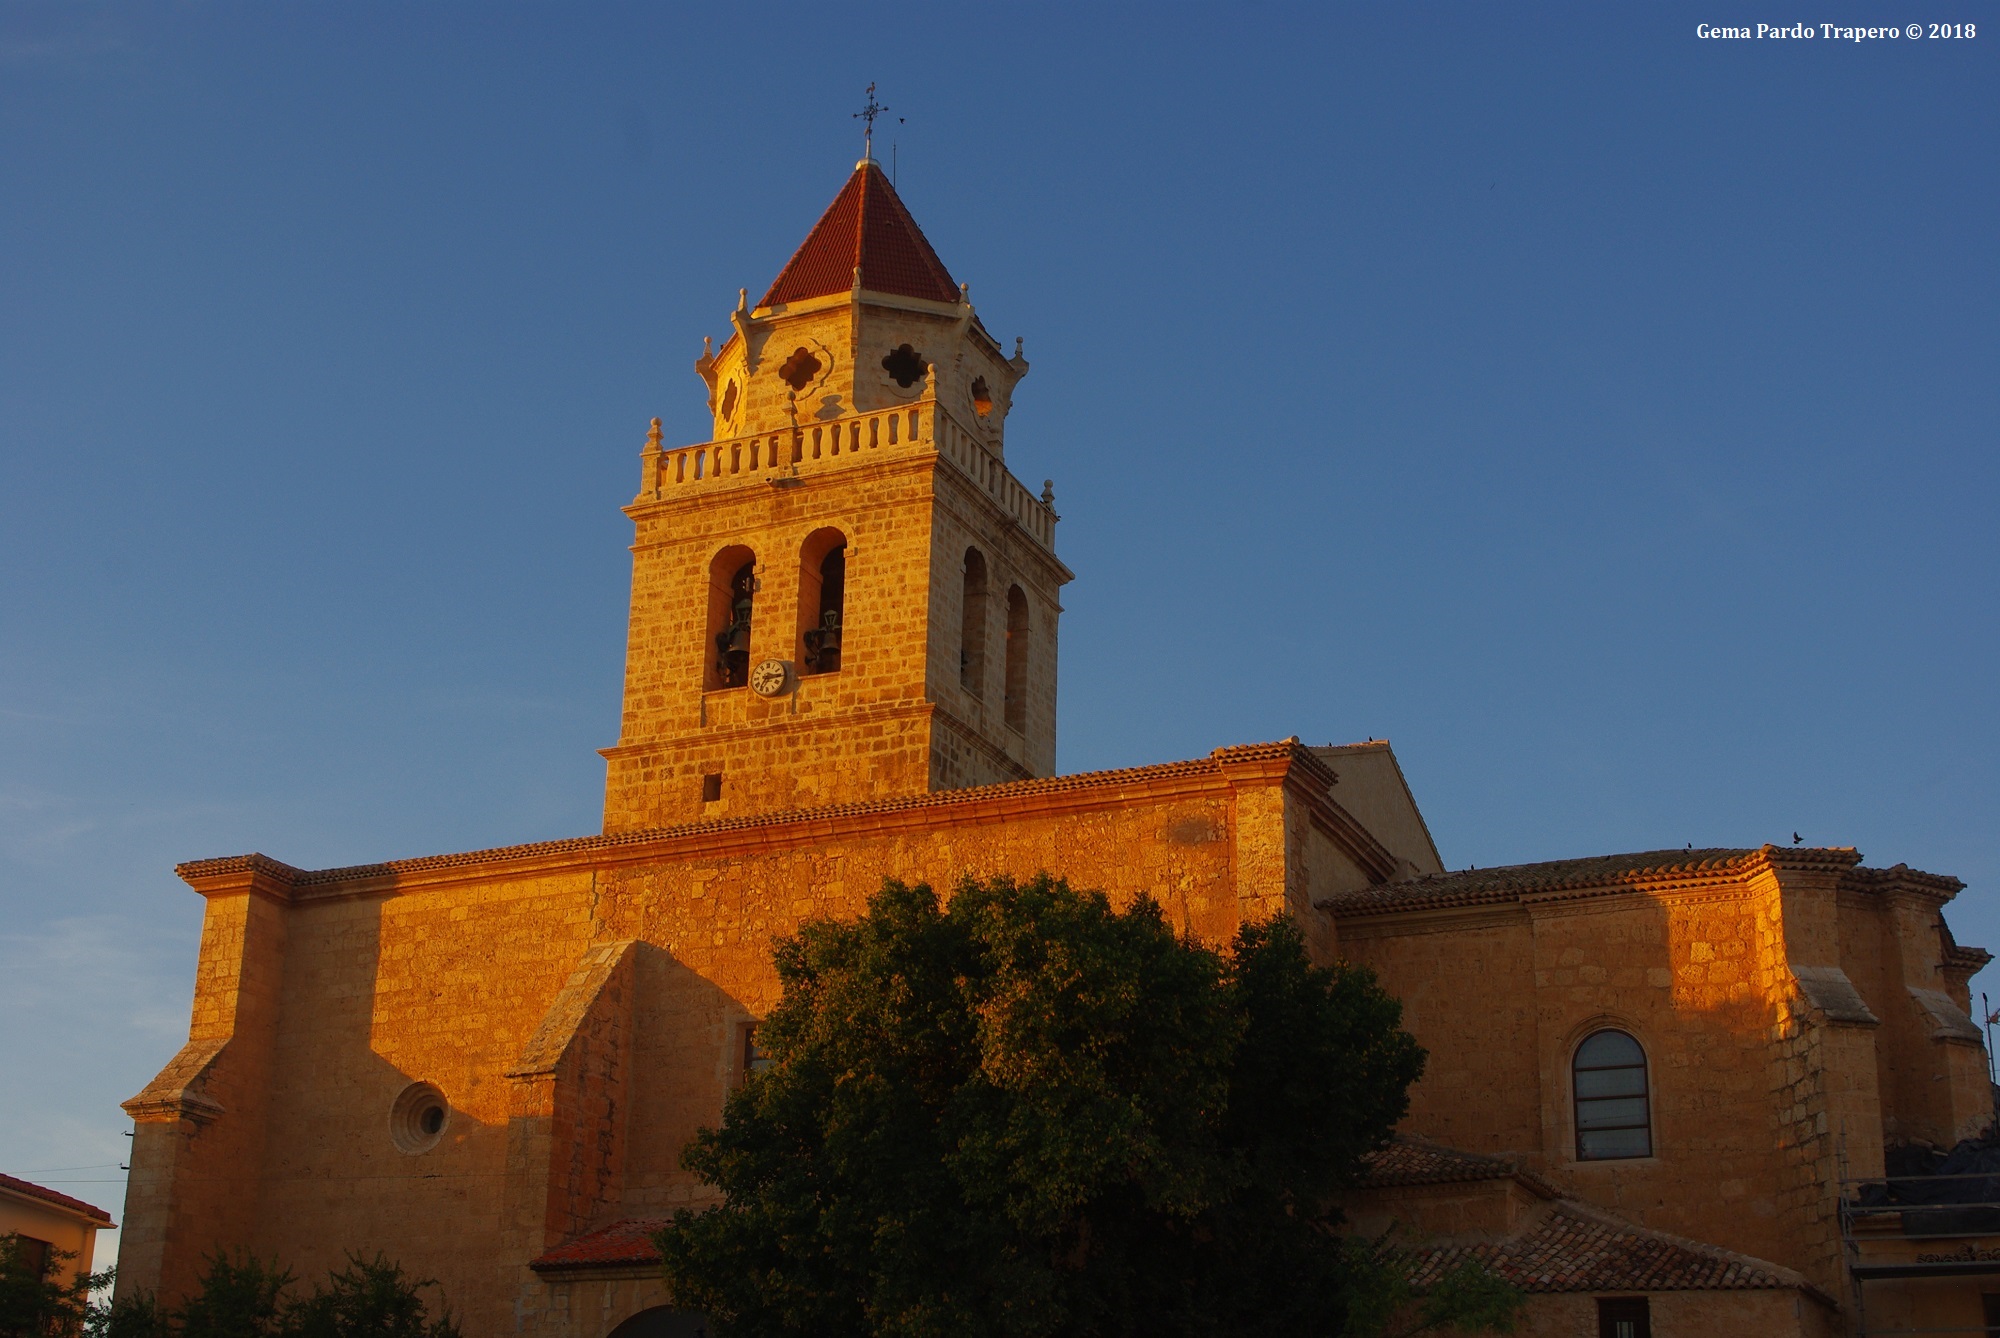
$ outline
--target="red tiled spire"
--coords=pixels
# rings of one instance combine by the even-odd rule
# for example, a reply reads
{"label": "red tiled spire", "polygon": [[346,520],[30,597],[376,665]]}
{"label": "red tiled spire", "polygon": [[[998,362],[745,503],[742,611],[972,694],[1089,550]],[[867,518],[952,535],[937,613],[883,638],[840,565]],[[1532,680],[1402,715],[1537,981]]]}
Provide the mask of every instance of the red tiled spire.
{"label": "red tiled spire", "polygon": [[952,303],[959,301],[959,289],[875,161],[863,159],[758,305],[766,306],[852,291],[855,268],[861,268],[861,287],[872,291]]}

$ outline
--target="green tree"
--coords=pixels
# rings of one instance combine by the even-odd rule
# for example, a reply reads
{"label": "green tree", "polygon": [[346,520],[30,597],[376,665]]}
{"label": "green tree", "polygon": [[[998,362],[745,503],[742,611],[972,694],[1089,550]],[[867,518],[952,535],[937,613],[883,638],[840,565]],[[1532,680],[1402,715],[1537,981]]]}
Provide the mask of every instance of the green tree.
{"label": "green tree", "polygon": [[[195,1291],[176,1308],[162,1309],[151,1296],[129,1296],[90,1311],[89,1338],[459,1338],[459,1325],[444,1304],[433,1318],[422,1293],[436,1283],[412,1277],[379,1253],[372,1259],[350,1253],[348,1264],[304,1297],[286,1296],[294,1277],[277,1265],[241,1251],[207,1255]],[[100,1285],[111,1277],[107,1273],[92,1281]]]}
{"label": "green tree", "polygon": [[282,1331],[285,1308],[283,1294],[293,1280],[291,1273],[246,1252],[232,1254],[219,1251],[207,1257],[195,1291],[171,1316],[171,1324],[182,1338],[276,1338]]}
{"label": "green tree", "polygon": [[312,1295],[286,1305],[282,1319],[282,1338],[460,1338],[457,1322],[442,1303],[437,1317],[432,1317],[420,1292],[437,1284],[406,1275],[400,1266],[379,1253],[372,1260],[350,1253],[348,1267],[332,1274],[324,1285],[316,1285]]}
{"label": "green tree", "polygon": [[79,1274],[73,1278],[64,1277],[63,1265],[77,1256],[72,1252],[57,1250],[14,1233],[0,1234],[0,1338],[73,1338],[82,1333],[89,1314],[89,1292],[109,1281],[110,1274]]}
{"label": "green tree", "polygon": [[118,1297],[106,1303],[93,1303],[86,1329],[91,1338],[172,1338],[175,1332],[173,1316],[161,1308],[151,1293]]}
{"label": "green tree", "polygon": [[783,997],[757,1035],[774,1065],[729,1096],[721,1128],[700,1133],[682,1160],[724,1194],[720,1207],[680,1214],[657,1238],[675,1303],[704,1311],[732,1338],[977,1338],[984,1335],[1281,1335],[1379,1330],[1394,1300],[1392,1274],[1337,1234],[1330,1200],[1402,1116],[1424,1053],[1400,1027],[1400,1008],[1363,968],[1314,966],[1289,920],[1245,927],[1224,953],[1176,935],[1155,903],[1141,898],[1128,912],[1046,877],[964,884],[946,907],[929,887],[886,883],[857,922],[808,924],[776,949]]}

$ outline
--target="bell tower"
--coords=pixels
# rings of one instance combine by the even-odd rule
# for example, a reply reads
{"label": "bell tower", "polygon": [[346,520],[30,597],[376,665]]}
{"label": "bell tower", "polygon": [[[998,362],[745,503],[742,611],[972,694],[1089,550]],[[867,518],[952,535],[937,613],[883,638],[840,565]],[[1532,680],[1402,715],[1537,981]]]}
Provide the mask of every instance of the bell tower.
{"label": "bell tower", "polygon": [[636,528],[622,723],[618,744],[608,749],[605,831],[633,830],[900,796],[1049,775],[1054,768],[1058,594],[1072,575],[1055,556],[1053,492],[1033,493],[1006,469],[1003,436],[1013,392],[1028,368],[1017,341],[1011,357],[989,334],[871,156],[864,159],[756,306],[740,293],[731,335],[696,361],[714,421],[710,441],[670,448],[656,422],[642,453],[641,490],[625,510]]}

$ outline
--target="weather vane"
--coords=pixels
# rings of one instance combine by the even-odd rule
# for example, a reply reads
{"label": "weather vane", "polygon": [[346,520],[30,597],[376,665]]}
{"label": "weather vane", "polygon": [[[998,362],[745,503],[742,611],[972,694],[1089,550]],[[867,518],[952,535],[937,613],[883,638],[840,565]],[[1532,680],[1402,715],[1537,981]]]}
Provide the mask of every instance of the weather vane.
{"label": "weather vane", "polygon": [[864,160],[872,160],[872,130],[875,119],[889,110],[888,106],[878,103],[875,96],[876,84],[872,82],[866,87],[867,102],[863,109],[852,114],[854,119],[863,119],[865,127],[864,140]]}

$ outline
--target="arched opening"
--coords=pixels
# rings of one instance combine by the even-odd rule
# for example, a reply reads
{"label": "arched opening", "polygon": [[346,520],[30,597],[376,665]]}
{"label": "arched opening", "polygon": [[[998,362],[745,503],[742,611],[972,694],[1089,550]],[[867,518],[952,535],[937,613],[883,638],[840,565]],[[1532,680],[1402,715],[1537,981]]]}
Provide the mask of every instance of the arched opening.
{"label": "arched opening", "polygon": [[709,575],[709,604],[705,688],[712,691],[747,685],[750,661],[752,618],[757,582],[754,553],[744,546],[732,546],[721,551],[711,561]]}
{"label": "arched opening", "polygon": [[801,548],[799,614],[799,659],[802,675],[838,672],[843,661],[845,575],[847,539],[838,529],[824,528],[809,535]]}
{"label": "arched opening", "polygon": [[635,1313],[614,1327],[606,1338],[709,1338],[710,1326],[705,1316],[696,1312],[678,1310],[665,1306],[656,1306]]}
{"label": "arched opening", "polygon": [[1606,1029],[1594,1032],[1578,1046],[1573,1062],[1573,1081],[1576,1149],[1577,1160],[1626,1159],[1652,1156],[1650,1125],[1650,1096],[1646,1055],[1636,1039],[1622,1030]]}
{"label": "arched opening", "polygon": [[1018,732],[1026,732],[1027,663],[1030,631],[1028,600],[1019,585],[1011,585],[1008,590],[1003,713],[1006,725]]}
{"label": "arched opening", "polygon": [[976,697],[984,698],[985,666],[987,571],[984,555],[975,548],[969,548],[964,559],[960,660],[960,685]]}

